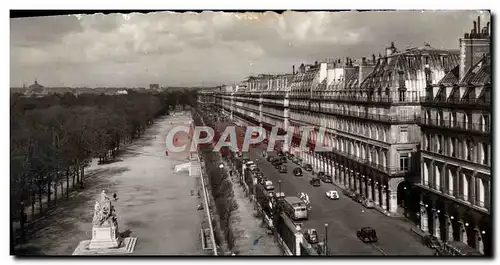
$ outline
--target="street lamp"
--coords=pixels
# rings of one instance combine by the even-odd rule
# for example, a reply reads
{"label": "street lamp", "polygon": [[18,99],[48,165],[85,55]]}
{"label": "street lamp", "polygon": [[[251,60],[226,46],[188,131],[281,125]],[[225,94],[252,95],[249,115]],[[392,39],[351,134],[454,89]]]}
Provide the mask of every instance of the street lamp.
{"label": "street lamp", "polygon": [[25,207],[24,202],[20,202],[20,206],[21,206],[20,212],[21,216],[20,215],[21,220],[20,225],[21,225],[20,230],[21,228],[21,242],[24,243],[25,232],[24,230],[26,221],[27,221],[25,217],[26,217],[25,211]]}
{"label": "street lamp", "polygon": [[325,248],[325,256],[329,255],[328,254],[328,223],[325,223],[325,244],[324,242]]}

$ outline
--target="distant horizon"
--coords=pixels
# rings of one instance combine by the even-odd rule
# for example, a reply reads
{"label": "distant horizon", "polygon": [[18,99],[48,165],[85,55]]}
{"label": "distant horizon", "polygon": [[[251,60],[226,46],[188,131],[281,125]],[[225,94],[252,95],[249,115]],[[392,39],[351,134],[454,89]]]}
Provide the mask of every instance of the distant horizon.
{"label": "distant horizon", "polygon": [[[119,86],[121,87],[115,86],[98,86],[94,87],[84,86],[46,86],[39,82],[39,84],[43,86],[45,88],[87,88],[91,89],[102,88],[115,88],[136,89],[143,89],[141,88],[148,90],[151,88],[147,87],[135,87]],[[224,85],[221,85],[217,86],[203,86],[205,87],[199,86],[168,86],[164,87],[160,86],[159,88],[161,89],[166,88],[164,89],[173,88],[212,88],[221,86],[225,86]],[[32,85],[35,83],[31,83],[25,87],[23,86],[10,86],[11,89],[27,89]]]}

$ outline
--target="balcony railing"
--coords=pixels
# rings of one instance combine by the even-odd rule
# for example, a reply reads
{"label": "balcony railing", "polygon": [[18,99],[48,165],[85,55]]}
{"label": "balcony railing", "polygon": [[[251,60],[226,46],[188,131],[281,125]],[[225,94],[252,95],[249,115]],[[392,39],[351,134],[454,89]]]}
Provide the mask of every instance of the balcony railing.
{"label": "balcony railing", "polygon": [[485,99],[467,98],[463,99],[455,98],[436,97],[424,96],[426,97],[421,97],[420,101],[424,103],[435,103],[446,104],[467,105],[478,105],[487,106],[491,105],[491,99]]}
{"label": "balcony railing", "polygon": [[399,167],[391,167],[385,166],[374,161],[369,161],[368,159],[364,158],[338,150],[339,149],[333,149],[333,152],[338,154],[342,156],[355,161],[358,163],[369,166],[372,168],[374,168],[391,175],[402,174],[403,174],[407,173],[411,171],[411,169],[403,169]]}
{"label": "balcony railing", "polygon": [[358,118],[367,119],[385,122],[396,123],[414,123],[418,122],[418,118],[416,114],[410,115],[393,115],[377,114],[355,111],[349,111],[337,109],[333,109],[321,108],[321,110],[317,108],[313,108],[312,111],[320,111],[326,114],[332,114],[344,116],[349,116]]}
{"label": "balcony railing", "polygon": [[490,133],[491,128],[485,124],[465,122],[461,122],[457,121],[452,122],[449,120],[429,119],[421,118],[420,120],[420,124],[425,125],[436,127],[453,129],[465,131],[470,131],[484,133]]}
{"label": "balcony railing", "polygon": [[262,102],[263,104],[264,105],[279,107],[284,107],[284,102],[275,102],[264,101]]}
{"label": "balcony railing", "polygon": [[371,103],[369,102],[380,103],[420,103],[420,98],[416,96],[410,95],[405,95],[404,97],[394,96],[353,96],[341,95],[343,96],[335,95],[331,95],[319,93],[315,96],[328,101],[337,101],[360,102],[364,102]]}

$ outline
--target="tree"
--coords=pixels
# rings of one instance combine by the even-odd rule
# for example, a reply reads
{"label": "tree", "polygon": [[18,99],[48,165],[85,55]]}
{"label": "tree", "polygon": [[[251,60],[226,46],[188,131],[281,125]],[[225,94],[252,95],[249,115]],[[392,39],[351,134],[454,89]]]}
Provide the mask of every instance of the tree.
{"label": "tree", "polygon": [[[10,99],[10,153],[10,173],[12,222],[19,219],[23,205],[31,205],[31,217],[35,218],[35,211],[42,215],[48,207],[53,206],[63,198],[63,183],[65,185],[67,199],[72,187],[84,188],[85,169],[94,157],[106,162],[115,157],[123,145],[136,137],[140,137],[146,128],[152,124],[155,118],[169,113],[169,108],[174,108],[182,100],[182,104],[192,104],[196,102],[196,93],[182,91],[178,92],[142,93],[132,91],[127,95],[82,94],[77,97],[73,94],[51,95],[40,98],[27,98],[19,94],[12,94]],[[47,207],[41,202],[44,197],[47,201]]]}

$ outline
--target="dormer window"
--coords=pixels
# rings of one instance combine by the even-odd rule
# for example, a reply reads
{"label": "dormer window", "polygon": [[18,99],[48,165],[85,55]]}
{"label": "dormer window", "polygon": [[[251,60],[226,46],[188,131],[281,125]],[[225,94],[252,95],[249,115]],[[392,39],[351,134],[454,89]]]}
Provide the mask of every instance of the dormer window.
{"label": "dormer window", "polygon": [[413,65],[413,58],[408,58],[408,68],[411,69]]}

